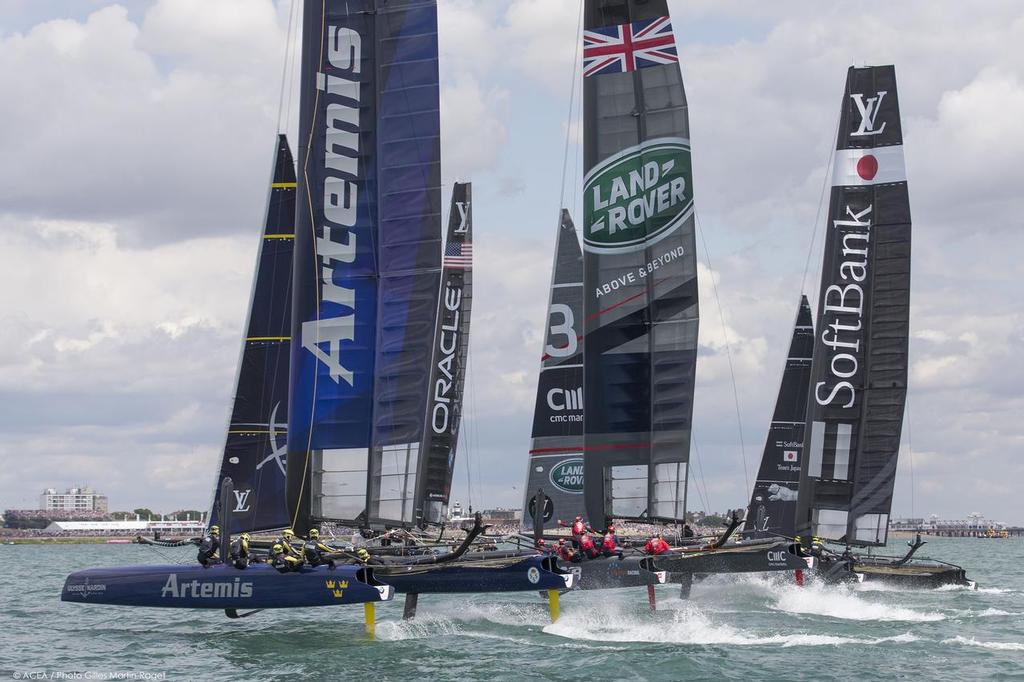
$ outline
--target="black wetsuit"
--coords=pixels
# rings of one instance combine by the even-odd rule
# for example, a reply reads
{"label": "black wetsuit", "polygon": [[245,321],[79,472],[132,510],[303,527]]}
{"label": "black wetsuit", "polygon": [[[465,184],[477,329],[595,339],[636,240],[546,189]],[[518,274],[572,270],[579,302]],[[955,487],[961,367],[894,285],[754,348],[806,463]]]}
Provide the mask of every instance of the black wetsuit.
{"label": "black wetsuit", "polygon": [[247,567],[250,561],[249,546],[248,541],[240,537],[237,537],[231,541],[230,552],[230,558],[236,568],[243,569]]}
{"label": "black wetsuit", "polygon": [[221,538],[217,535],[206,535],[200,542],[197,556],[197,560],[201,565],[206,566],[217,562],[219,558],[218,553]]}
{"label": "black wetsuit", "polygon": [[272,566],[282,573],[286,572],[297,571],[301,565],[301,560],[283,550],[279,552],[270,552],[269,561]]}
{"label": "black wetsuit", "polygon": [[334,551],[329,547],[321,542],[317,539],[309,538],[303,546],[303,555],[306,563],[312,566],[327,564],[334,565],[334,561],[324,557],[324,554]]}

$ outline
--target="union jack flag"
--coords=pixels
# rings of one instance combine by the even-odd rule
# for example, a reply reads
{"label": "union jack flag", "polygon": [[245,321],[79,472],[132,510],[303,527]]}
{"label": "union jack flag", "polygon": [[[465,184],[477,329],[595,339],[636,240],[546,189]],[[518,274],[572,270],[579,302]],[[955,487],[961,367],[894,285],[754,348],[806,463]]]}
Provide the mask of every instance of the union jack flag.
{"label": "union jack flag", "polygon": [[583,76],[587,77],[596,74],[628,72],[641,68],[679,62],[669,16],[641,21],[584,31],[584,49]]}
{"label": "union jack flag", "polygon": [[443,266],[455,269],[472,269],[472,244],[452,240],[446,244],[443,262]]}

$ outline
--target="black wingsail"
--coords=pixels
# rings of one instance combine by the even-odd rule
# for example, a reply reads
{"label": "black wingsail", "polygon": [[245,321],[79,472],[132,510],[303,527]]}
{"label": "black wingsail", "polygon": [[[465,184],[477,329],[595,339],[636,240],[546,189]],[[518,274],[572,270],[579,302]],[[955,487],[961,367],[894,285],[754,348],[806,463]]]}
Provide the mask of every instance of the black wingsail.
{"label": "black wingsail", "polygon": [[235,487],[230,529],[232,533],[280,528],[290,524],[285,492],[285,461],[288,415],[288,397],[294,221],[296,197],[296,179],[293,158],[285,136],[277,137],[275,163],[252,291],[245,337],[239,363],[232,410],[223,456],[218,475],[210,518],[212,523],[217,523],[220,498],[220,480],[230,476]]}
{"label": "black wingsail", "polygon": [[453,189],[442,269],[440,297],[434,335],[434,353],[431,367],[426,424],[417,477],[416,516],[419,524],[439,524],[446,518],[457,446],[468,351],[472,304],[472,200],[470,183],[456,183]]}
{"label": "black wingsail", "polygon": [[798,504],[797,531],[852,545],[882,545],[886,542],[906,396],[908,363],[911,221],[902,144],[902,135],[894,66],[849,68],[842,104],[819,300],[805,435],[806,444]]}
{"label": "black wingsail", "polygon": [[584,206],[583,228],[584,272],[584,497],[589,520],[596,525],[609,518],[683,519],[684,515],[698,332],[698,305],[693,184],[687,106],[666,0],[588,0],[585,5],[583,58]]}
{"label": "black wingsail", "polygon": [[531,500],[540,487],[551,502],[551,526],[560,518],[569,519],[585,512],[583,498],[583,338],[582,331],[583,287],[583,259],[578,237],[569,212],[563,208],[560,218],[552,274],[548,311],[534,413],[522,523],[527,530],[533,530]]}
{"label": "black wingsail", "polygon": [[806,296],[802,296],[781,383],[751,500],[744,529],[747,537],[756,537],[760,535],[783,535],[791,538],[794,534],[801,457],[814,338],[811,310]]}

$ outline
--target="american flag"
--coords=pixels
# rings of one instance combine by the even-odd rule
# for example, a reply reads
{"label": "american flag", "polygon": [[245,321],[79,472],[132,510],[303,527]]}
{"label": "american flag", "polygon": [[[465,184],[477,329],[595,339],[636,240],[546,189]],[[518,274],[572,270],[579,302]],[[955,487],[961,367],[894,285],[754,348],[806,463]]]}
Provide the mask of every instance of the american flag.
{"label": "american flag", "polygon": [[629,72],[641,68],[679,62],[669,17],[665,16],[642,21],[584,31],[584,52],[583,73],[584,77],[597,74]]}
{"label": "american flag", "polygon": [[472,244],[452,240],[446,244],[443,262],[443,266],[458,269],[472,269]]}

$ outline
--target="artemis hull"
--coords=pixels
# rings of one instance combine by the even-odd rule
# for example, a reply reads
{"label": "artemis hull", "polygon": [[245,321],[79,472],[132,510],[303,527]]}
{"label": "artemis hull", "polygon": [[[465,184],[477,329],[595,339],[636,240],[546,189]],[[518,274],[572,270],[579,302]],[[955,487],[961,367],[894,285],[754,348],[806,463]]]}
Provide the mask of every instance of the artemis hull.
{"label": "artemis hull", "polygon": [[88,569],[71,574],[66,580],[61,594],[61,601],[129,606],[219,609],[258,609],[337,605],[392,600],[395,588],[376,579],[372,567],[352,566],[303,568],[296,572],[281,573],[267,564],[254,564],[243,570],[223,563],[207,567],[182,565],[146,565]]}

